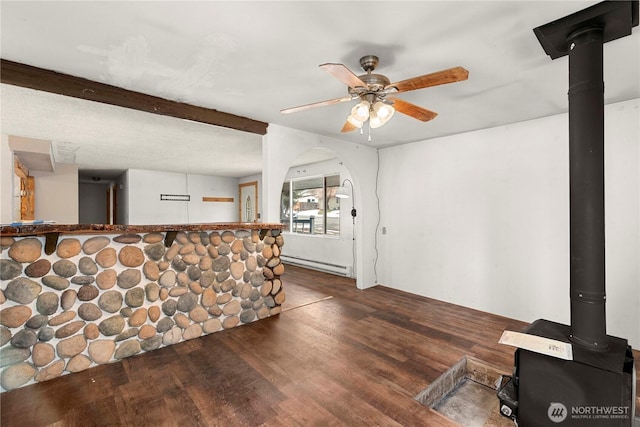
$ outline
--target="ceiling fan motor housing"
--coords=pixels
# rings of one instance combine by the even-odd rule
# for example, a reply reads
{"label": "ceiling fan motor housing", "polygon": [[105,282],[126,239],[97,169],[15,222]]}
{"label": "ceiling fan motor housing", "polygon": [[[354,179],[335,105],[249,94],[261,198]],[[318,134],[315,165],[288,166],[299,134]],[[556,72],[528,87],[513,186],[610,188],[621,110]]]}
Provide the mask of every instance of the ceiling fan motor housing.
{"label": "ceiling fan motor housing", "polygon": [[390,80],[386,76],[379,74],[372,74],[368,73],[357,77],[368,86],[364,88],[355,87],[357,88],[348,88],[348,93],[352,96],[362,96],[368,93],[376,93],[381,91],[385,88],[390,84]]}

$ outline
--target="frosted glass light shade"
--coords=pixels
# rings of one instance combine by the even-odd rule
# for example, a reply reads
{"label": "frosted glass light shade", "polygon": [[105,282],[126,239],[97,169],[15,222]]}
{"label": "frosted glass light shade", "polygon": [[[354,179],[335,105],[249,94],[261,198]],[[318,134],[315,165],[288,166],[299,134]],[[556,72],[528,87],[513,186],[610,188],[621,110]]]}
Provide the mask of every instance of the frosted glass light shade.
{"label": "frosted glass light shade", "polygon": [[370,106],[369,102],[365,101],[361,101],[361,102],[357,104],[353,107],[351,111],[351,115],[356,119],[362,122],[364,122],[369,118]]}
{"label": "frosted glass light shade", "polygon": [[374,109],[374,111],[371,111],[370,117],[369,119],[370,127],[375,129],[383,125],[385,123],[380,119]]}
{"label": "frosted glass light shade", "polygon": [[348,198],[350,197],[349,192],[347,188],[343,186],[339,187],[338,187],[337,191],[335,196],[338,198]]}
{"label": "frosted glass light shade", "polygon": [[352,115],[350,115],[347,117],[347,121],[354,126],[358,128],[360,128],[362,127],[364,122],[359,120]]}
{"label": "frosted glass light shade", "polygon": [[379,118],[385,123],[392,117],[396,110],[390,105],[384,103],[379,101],[374,104],[373,108]]}

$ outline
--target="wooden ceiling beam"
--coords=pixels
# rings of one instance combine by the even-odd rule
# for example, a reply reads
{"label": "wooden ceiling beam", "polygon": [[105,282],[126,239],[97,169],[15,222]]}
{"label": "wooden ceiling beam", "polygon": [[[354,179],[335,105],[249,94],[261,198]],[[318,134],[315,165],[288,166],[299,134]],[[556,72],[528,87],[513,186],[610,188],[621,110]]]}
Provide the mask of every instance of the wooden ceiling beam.
{"label": "wooden ceiling beam", "polygon": [[266,134],[268,124],[263,122],[211,109],[174,101],[97,82],[90,80],[3,59],[0,59],[0,81],[4,83],[81,99],[93,101],[131,109],[219,126],[262,135]]}

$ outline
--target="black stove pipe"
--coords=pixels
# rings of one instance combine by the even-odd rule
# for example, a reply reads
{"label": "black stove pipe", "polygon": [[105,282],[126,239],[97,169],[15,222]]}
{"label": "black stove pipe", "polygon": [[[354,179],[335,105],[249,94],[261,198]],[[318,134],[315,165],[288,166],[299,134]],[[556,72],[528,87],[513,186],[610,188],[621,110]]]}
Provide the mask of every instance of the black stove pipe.
{"label": "black stove pipe", "polygon": [[576,344],[595,350],[606,350],[608,346],[606,337],[605,292],[605,235],[604,212],[604,93],[603,70],[603,29],[595,26],[579,29],[569,36],[569,140],[570,180],[570,301],[571,331],[570,340]]}

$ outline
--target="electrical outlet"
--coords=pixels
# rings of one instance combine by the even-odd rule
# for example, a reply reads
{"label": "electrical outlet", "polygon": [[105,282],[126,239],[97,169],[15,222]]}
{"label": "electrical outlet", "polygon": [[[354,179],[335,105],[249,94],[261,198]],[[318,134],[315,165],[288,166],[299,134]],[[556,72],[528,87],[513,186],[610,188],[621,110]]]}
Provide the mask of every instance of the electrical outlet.
{"label": "electrical outlet", "polygon": [[382,234],[385,235],[387,234],[387,229],[386,227],[382,227]]}

